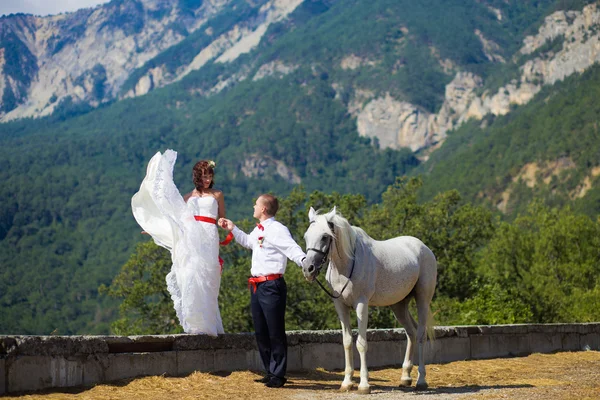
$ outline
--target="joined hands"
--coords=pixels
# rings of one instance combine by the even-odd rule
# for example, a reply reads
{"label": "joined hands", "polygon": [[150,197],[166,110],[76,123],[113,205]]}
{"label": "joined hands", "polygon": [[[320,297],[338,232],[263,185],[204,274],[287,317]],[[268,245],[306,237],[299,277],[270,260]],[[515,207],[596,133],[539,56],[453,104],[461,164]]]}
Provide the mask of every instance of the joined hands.
{"label": "joined hands", "polygon": [[231,220],[224,218],[219,218],[218,223],[219,226],[224,229],[231,231],[234,227],[235,226],[233,222]]}

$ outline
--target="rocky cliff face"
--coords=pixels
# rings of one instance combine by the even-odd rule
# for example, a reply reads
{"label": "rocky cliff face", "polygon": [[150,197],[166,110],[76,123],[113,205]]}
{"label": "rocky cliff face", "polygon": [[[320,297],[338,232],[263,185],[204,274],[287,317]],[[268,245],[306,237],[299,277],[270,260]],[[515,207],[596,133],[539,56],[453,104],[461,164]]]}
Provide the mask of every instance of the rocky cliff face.
{"label": "rocky cliff face", "polygon": [[[165,0],[144,0],[140,1],[114,1],[94,9],[84,9],[74,13],[46,17],[20,16],[2,18],[0,26],[19,39],[19,45],[28,48],[34,61],[35,71],[26,85],[26,95],[16,105],[2,102],[3,120],[32,116],[49,115],[61,101],[69,96],[74,100],[86,101],[93,105],[113,98],[130,72],[165,49],[182,40],[184,32],[193,31],[222,6],[222,1],[208,1],[192,14],[184,14],[180,8],[172,8],[172,3]],[[0,81],[9,81],[9,75],[4,67],[0,76]],[[3,42],[2,47],[6,53],[11,44]],[[28,30],[22,27],[26,22]]]}
{"label": "rocky cliff face", "polygon": [[267,156],[256,154],[249,154],[243,161],[241,169],[242,174],[247,177],[254,177],[273,176],[277,175],[289,183],[294,184],[300,184],[302,181],[300,177],[281,160],[277,160]]}
{"label": "rocky cliff face", "polygon": [[[283,20],[304,0],[272,0],[258,3],[265,3],[259,8],[257,17],[241,21],[212,40],[196,54],[189,64],[182,65],[173,72],[170,72],[164,63],[150,70],[138,80],[134,88],[125,93],[125,97],[131,97],[145,94],[155,87],[165,85],[181,79],[193,71],[201,68],[209,61],[224,63],[233,61],[242,54],[247,53],[257,46],[271,24]],[[221,82],[207,94],[215,93],[232,82]],[[244,70],[236,76],[232,77],[231,81],[244,80],[247,76]],[[212,35],[214,31],[209,28],[207,34]]]}
{"label": "rocky cliff face", "polygon": [[0,20],[0,93],[2,96],[0,106],[0,115],[7,110],[13,109],[19,104],[24,102],[27,98],[27,92],[31,83],[35,78],[38,71],[37,60],[35,54],[35,48],[29,44],[35,32],[35,21],[34,17],[18,16],[11,19],[5,18]]}
{"label": "rocky cliff face", "polygon": [[[600,11],[595,3],[579,11],[557,12],[547,17],[537,35],[526,38],[520,52],[526,60],[520,67],[520,76],[492,93],[485,91],[479,95],[484,83],[482,78],[471,73],[458,72],[452,82],[446,86],[445,100],[439,112],[435,114],[426,112],[411,104],[395,100],[388,95],[373,99],[357,112],[355,102],[350,102],[349,111],[357,115],[357,127],[360,134],[368,137],[377,138],[381,147],[397,148],[408,147],[415,151],[421,150],[440,144],[445,138],[448,131],[456,127],[470,118],[481,119],[487,114],[503,115],[509,112],[511,105],[525,104],[535,96],[544,84],[551,84],[572,74],[582,72],[595,63],[600,61]],[[487,56],[493,58],[494,45],[488,41],[483,43]],[[356,97],[363,97],[362,92],[358,92]]]}
{"label": "rocky cliff face", "polygon": [[[0,18],[0,121],[51,114],[63,100],[83,101],[93,106],[116,98],[143,95],[155,88],[174,82],[213,59],[219,62],[229,62],[256,46],[269,25],[284,18],[300,4],[303,0],[260,0],[250,3],[233,0],[211,0],[192,2],[176,2],[172,0],[114,0],[105,5],[62,15],[43,17],[20,15]],[[156,56],[178,44],[198,30],[208,37],[207,43],[188,64],[167,68],[164,62],[155,62]],[[220,13],[233,12],[243,6],[257,8],[254,18],[242,20],[214,38],[212,28],[206,27],[208,22]],[[149,64],[157,64],[143,70],[135,80],[132,88],[125,93],[121,93],[124,83],[132,77],[132,73]]]}

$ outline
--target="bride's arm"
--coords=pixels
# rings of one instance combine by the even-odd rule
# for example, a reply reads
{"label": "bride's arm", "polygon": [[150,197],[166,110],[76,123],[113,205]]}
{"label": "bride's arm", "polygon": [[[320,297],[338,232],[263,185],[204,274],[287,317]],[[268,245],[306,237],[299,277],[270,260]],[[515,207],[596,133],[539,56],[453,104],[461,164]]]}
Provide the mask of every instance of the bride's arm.
{"label": "bride's arm", "polygon": [[218,205],[218,218],[225,218],[226,214],[225,211],[225,207],[224,196],[222,191],[215,191],[214,195],[217,201]]}

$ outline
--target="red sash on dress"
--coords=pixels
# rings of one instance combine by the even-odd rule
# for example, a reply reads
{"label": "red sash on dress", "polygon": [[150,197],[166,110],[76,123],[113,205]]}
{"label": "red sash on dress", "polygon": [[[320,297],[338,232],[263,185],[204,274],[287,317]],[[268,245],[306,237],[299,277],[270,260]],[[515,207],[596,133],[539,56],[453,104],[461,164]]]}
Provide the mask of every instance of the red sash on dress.
{"label": "red sash on dress", "polygon": [[[217,223],[216,219],[208,217],[202,216],[194,216],[195,220],[200,222],[204,222],[208,223],[215,224]],[[229,233],[224,240],[219,243],[222,247],[227,245],[233,240],[234,236],[232,232],[229,232]],[[219,256],[219,261],[221,268],[221,274],[223,270],[223,263],[224,263],[223,259]]]}

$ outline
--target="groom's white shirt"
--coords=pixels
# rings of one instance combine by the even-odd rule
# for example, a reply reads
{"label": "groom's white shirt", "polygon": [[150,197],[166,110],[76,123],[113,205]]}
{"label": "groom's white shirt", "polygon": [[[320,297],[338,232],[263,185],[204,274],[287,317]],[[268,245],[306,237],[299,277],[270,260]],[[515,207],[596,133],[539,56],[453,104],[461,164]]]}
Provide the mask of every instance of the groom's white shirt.
{"label": "groom's white shirt", "polygon": [[[251,275],[256,277],[274,274],[284,274],[285,272],[288,258],[294,262],[299,266],[302,266],[302,261],[306,256],[299,245],[295,242],[290,233],[288,228],[276,220],[273,217],[262,222],[264,230],[260,230],[257,226],[250,234],[247,234],[235,226],[232,231],[237,242],[241,245],[252,250],[252,256]],[[259,240],[262,236],[262,245]]]}

